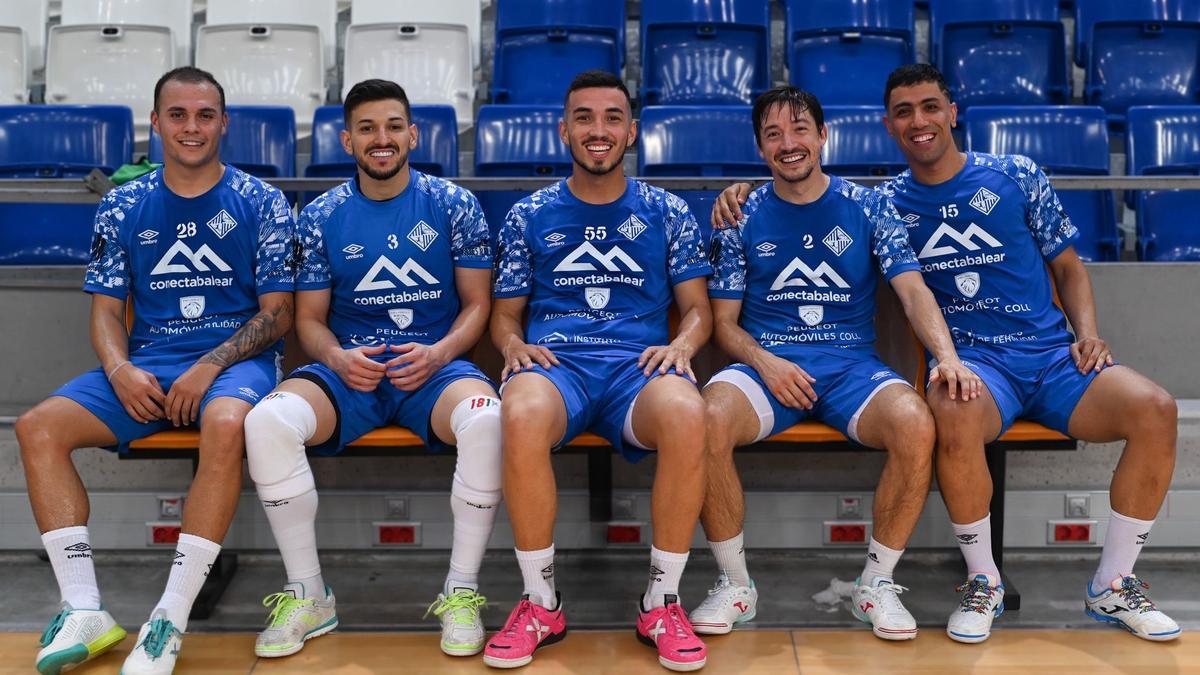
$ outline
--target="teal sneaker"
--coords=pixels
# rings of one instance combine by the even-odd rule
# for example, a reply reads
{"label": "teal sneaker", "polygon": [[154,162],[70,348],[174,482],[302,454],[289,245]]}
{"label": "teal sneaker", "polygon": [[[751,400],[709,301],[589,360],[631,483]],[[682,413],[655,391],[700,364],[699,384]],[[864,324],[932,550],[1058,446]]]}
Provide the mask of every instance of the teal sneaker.
{"label": "teal sneaker", "polygon": [[326,599],[303,598],[303,587],[299,584],[287,584],[284,591],[267,596],[263,601],[263,605],[271,610],[268,619],[268,627],[258,634],[254,650],[257,656],[268,658],[282,657],[297,653],[303,648],[305,641],[328,633],[338,627],[334,596],[330,588],[326,586]]}
{"label": "teal sneaker", "polygon": [[455,588],[453,593],[449,596],[439,593],[436,600],[429,607],[425,615],[432,614],[440,619],[442,627],[441,650],[446,654],[452,656],[472,656],[483,650],[485,639],[485,634],[479,611],[486,606],[486,598],[473,590],[465,588]]}
{"label": "teal sneaker", "polygon": [[123,664],[120,675],[169,675],[173,672],[181,646],[182,634],[166,616],[165,612],[160,609],[151,616],[151,620],[142,625],[135,647]]}
{"label": "teal sneaker", "polygon": [[55,675],[102,654],[123,640],[126,633],[104,609],[93,610],[73,609],[67,603],[63,603],[62,610],[52,619],[40,638],[41,649],[36,658],[36,670],[43,675]]}

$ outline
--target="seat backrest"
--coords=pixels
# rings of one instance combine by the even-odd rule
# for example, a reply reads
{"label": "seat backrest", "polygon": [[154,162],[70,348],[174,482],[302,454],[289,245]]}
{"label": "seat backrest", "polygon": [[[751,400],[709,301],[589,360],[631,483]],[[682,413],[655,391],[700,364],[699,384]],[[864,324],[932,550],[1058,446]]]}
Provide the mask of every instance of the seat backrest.
{"label": "seat backrest", "polygon": [[25,35],[22,28],[15,26],[0,26],[0,103],[24,103],[28,101],[28,78],[29,70],[26,62]]}
{"label": "seat backrest", "polygon": [[206,21],[207,26],[231,24],[272,24],[316,25],[319,29],[324,51],[322,58],[324,64],[331,66],[336,63],[337,29],[337,0],[207,0]]}
{"label": "seat backrest", "polygon": [[558,126],[562,116],[562,107],[558,105],[484,105],[480,109],[476,124],[475,149],[475,173],[479,176],[566,176],[571,172],[572,162],[569,150],[559,137]]}
{"label": "seat backrest", "polygon": [[[453,107],[439,105],[411,105],[413,120],[418,129],[418,147],[410,153],[409,160],[412,166],[418,170],[438,177],[453,177],[458,175],[458,134],[456,116]],[[345,129],[342,105],[332,105],[319,107],[314,114],[311,161],[306,171],[306,176],[341,177],[351,177],[356,171],[355,160],[345,152],[340,139],[340,132]]]}
{"label": "seat backrest", "polygon": [[622,47],[624,42],[625,4],[620,2],[580,2],[576,0],[557,0],[515,1],[496,3],[496,26],[497,44],[506,36],[514,33],[566,28],[575,29],[585,29],[596,32],[609,33],[618,39]]}
{"label": "seat backrest", "polygon": [[1169,173],[1200,174],[1200,105],[1194,106],[1137,106],[1129,108],[1127,114],[1127,174],[1142,175],[1149,173]]}
{"label": "seat backrest", "polygon": [[995,23],[998,27],[1008,25],[1012,22],[1058,23],[1059,19],[1059,0],[973,0],[966,2],[959,0],[929,0],[930,12],[930,58],[938,58],[940,44],[947,24],[980,23]]}
{"label": "seat backrest", "polygon": [[965,115],[965,147],[969,150],[1000,154],[1019,154],[1028,156],[1040,165],[1057,172],[1079,174],[1108,174],[1110,169],[1108,133],[1105,111],[1101,107],[1085,106],[974,106]]}
{"label": "seat backrest", "polygon": [[471,44],[471,51],[473,67],[478,68],[480,63],[480,31],[482,10],[480,0],[406,0],[402,4],[392,0],[354,0],[351,5],[350,24],[391,23],[438,23],[462,25],[467,26]]}
{"label": "seat backrest", "polygon": [[317,27],[308,25],[225,24],[201,26],[197,34],[196,65],[212,73],[223,85],[228,103],[234,105],[283,105],[291,107],[300,123],[300,135],[307,136],[314,110],[325,101],[324,69],[320,34]]}
{"label": "seat backrest", "polygon": [[135,25],[164,26],[171,29],[176,48],[175,63],[179,65],[191,63],[191,53],[193,6],[192,0],[62,0],[62,25]]}
{"label": "seat backrest", "polygon": [[[222,140],[220,154],[222,161],[258,177],[263,178],[295,176],[296,120],[292,109],[285,106],[242,106],[228,105],[227,110],[229,121],[227,131]],[[151,162],[163,162],[162,139],[155,133],[151,135],[148,154]]]}
{"label": "seat backrest", "polygon": [[908,0],[859,0],[855,2],[844,0],[787,0],[786,38],[789,42],[796,33],[853,30],[905,33],[911,36],[914,31],[914,3]]}
{"label": "seat backrest", "polygon": [[758,152],[754,136],[750,106],[731,105],[727,106],[653,106],[642,109],[639,122],[638,174],[645,176],[763,176],[770,173]]}
{"label": "seat backrest", "polygon": [[49,0],[7,0],[0,3],[0,25],[20,27],[24,31],[25,39],[27,78],[31,75],[32,71],[42,69],[45,65],[46,39]]}
{"label": "seat backrest", "polygon": [[1200,21],[1200,3],[1193,0],[1076,0],[1075,5],[1075,60],[1078,65],[1085,67],[1090,57],[1090,47],[1094,25],[1098,22],[1125,21],[1172,21],[1195,22]]}
{"label": "seat backrest", "polygon": [[906,160],[895,143],[888,134],[882,120],[885,113],[883,106],[826,106],[823,110],[827,132],[827,141],[822,151],[821,162],[823,168],[832,172],[850,175],[895,175],[907,168]]}
{"label": "seat backrest", "polygon": [[133,152],[133,119],[129,108],[123,106],[29,105],[0,105],[0,177],[69,177],[86,175],[92,168],[100,168],[110,173],[120,166],[129,162]]}

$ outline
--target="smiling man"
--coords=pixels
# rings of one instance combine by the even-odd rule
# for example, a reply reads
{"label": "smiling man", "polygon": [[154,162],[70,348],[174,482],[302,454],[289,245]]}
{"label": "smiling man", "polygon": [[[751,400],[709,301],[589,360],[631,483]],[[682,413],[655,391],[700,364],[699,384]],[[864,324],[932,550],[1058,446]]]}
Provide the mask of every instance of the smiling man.
{"label": "smiling man", "polygon": [[[125,448],[130,441],[170,428],[200,423],[199,466],[184,505],[182,529],[165,590],[121,670],[127,675],[172,673],[191,609],[233,517],[241,484],[244,416],[277,384],[281,337],[292,324],[294,273],[294,225],[290,205],[278,190],[220,161],[219,150],[227,122],[223,89],[208,72],[186,66],[167,73],[156,84],[151,124],[163,140],[164,167],[107,193],[97,210],[92,260],[87,267],[84,290],[92,294],[91,339],[103,366],[72,380],[19,419],[16,427],[33,511],[61,591],[62,609],[45,632],[36,665],[41,673],[55,673],[105,652],[126,635],[103,607],[96,582],[87,524],[88,496],[70,458],[76,448],[97,446]],[[126,307],[131,301],[137,309],[131,333],[126,330]]]}

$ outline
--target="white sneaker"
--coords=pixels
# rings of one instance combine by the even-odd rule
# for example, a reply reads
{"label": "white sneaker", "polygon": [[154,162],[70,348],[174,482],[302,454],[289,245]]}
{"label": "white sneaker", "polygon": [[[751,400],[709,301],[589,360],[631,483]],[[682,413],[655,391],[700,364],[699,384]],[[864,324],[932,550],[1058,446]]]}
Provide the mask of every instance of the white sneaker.
{"label": "white sneaker", "polygon": [[1005,591],[999,580],[992,576],[984,573],[978,573],[955,590],[964,594],[958,606],[949,618],[947,625],[947,634],[953,640],[964,643],[977,643],[988,639],[994,618],[1003,613],[1004,609],[1003,599]]}
{"label": "white sneaker", "polygon": [[1098,594],[1092,594],[1090,582],[1088,582],[1085,609],[1086,614],[1099,621],[1117,624],[1140,638],[1151,641],[1168,641],[1178,638],[1182,631],[1177,623],[1157,608],[1141,590],[1150,586],[1134,575],[1130,574],[1114,580],[1109,587]]}
{"label": "white sneaker", "polygon": [[431,613],[440,619],[442,628],[441,649],[445,654],[452,656],[472,656],[482,651],[485,643],[485,633],[480,616],[480,611],[486,604],[486,598],[470,588],[456,588],[450,596],[439,593],[436,600],[427,608],[426,617]]}
{"label": "white sneaker", "polygon": [[166,617],[165,611],[160,610],[152,616],[150,621],[144,624],[139,633],[136,645],[125,661],[120,672],[121,675],[170,675],[174,669],[181,645],[182,634]]}
{"label": "white sneaker", "polygon": [[120,642],[126,635],[126,631],[119,626],[108,612],[102,609],[96,610],[72,609],[68,603],[63,603],[61,611],[52,619],[40,639],[41,649],[36,656],[36,670],[43,675],[55,675],[102,654]]}
{"label": "white sneaker", "polygon": [[852,596],[852,612],[856,618],[871,625],[874,633],[879,638],[889,640],[907,640],[915,638],[918,632],[915,620],[899,600],[899,594],[909,589],[896,584],[890,579],[875,577],[873,586],[860,585],[861,580],[857,580]]}
{"label": "white sneaker", "polygon": [[752,580],[749,586],[734,586],[723,575],[709,592],[707,598],[691,612],[689,618],[695,633],[714,635],[730,633],[735,625],[753,620],[756,615],[758,594]]}
{"label": "white sneaker", "polygon": [[328,586],[325,599],[303,598],[303,587],[299,584],[287,584],[284,591],[267,596],[262,604],[272,610],[268,617],[268,627],[257,635],[255,650],[257,656],[268,658],[288,656],[300,651],[306,641],[334,630],[338,625],[334,595]]}

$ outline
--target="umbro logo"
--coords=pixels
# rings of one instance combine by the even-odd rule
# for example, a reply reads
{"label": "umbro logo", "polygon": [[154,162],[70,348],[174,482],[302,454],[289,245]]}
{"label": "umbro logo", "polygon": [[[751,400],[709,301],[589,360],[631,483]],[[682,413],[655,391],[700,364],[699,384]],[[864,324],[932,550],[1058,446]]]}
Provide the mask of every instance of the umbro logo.
{"label": "umbro logo", "polygon": [[407,237],[410,241],[423,251],[427,251],[430,246],[438,236],[437,232],[422,220],[417,223],[409,233]]}
{"label": "umbro logo", "polygon": [[146,243],[153,243],[157,239],[159,232],[152,230],[146,230],[136,235]]}
{"label": "umbro logo", "polygon": [[552,245],[559,245],[567,236],[557,232],[554,232],[544,237],[543,239]]}
{"label": "umbro logo", "polygon": [[967,251],[981,251],[979,241],[991,248],[1003,248],[1001,242],[973,222],[965,230],[960,232],[950,225],[943,222],[935,231],[918,255],[920,259],[956,254],[961,251],[953,245],[942,245],[942,240],[948,237]]}
{"label": "umbro logo", "polygon": [[267,508],[283,506],[289,503],[289,499],[281,499],[279,500],[262,500],[263,506]]}
{"label": "umbro logo", "polygon": [[248,387],[239,387],[238,391],[250,398],[256,401],[259,399],[259,394],[254,390]]}
{"label": "umbro logo", "polygon": [[842,289],[849,288],[849,284],[824,260],[815,269],[809,267],[798,258],[794,258],[792,262],[777,276],[769,290],[778,291],[786,287],[793,286],[805,287],[810,283],[818,287],[826,288],[832,285]]}
{"label": "umbro logo", "polygon": [[1136,535],[1137,540],[1136,545],[1143,545],[1147,542],[1150,532],[1140,534]]}
{"label": "umbro logo", "polygon": [[81,542],[65,547],[64,550],[67,551],[84,552],[92,550],[92,549],[88,543]]}
{"label": "umbro logo", "polygon": [[[554,272],[589,272],[598,270],[596,263],[609,272],[618,272],[625,271],[641,273],[643,269],[626,253],[619,246],[615,245],[606,253],[602,253],[590,242],[584,242],[568,255],[554,268]],[[592,262],[585,262],[584,258],[591,258]],[[625,269],[620,266],[618,262],[622,263]]]}
{"label": "umbro logo", "polygon": [[544,580],[548,580],[554,576],[554,565],[553,563],[541,569],[541,574]]}
{"label": "umbro logo", "polygon": [[177,559],[186,557],[186,554],[183,553],[176,550],[175,559]]}
{"label": "umbro logo", "polygon": [[440,281],[414,260],[409,258],[399,267],[385,256],[380,256],[365,275],[355,288],[355,292],[362,292],[394,289],[397,285],[390,279],[378,277],[385,271],[394,279],[407,287],[419,286],[419,282],[414,280],[414,276],[421,281],[431,285],[438,285]]}
{"label": "umbro logo", "polygon": [[755,247],[758,252],[759,250],[760,257],[768,257],[774,255],[773,252],[778,246],[771,242],[764,242]]}
{"label": "umbro logo", "polygon": [[222,209],[219,213],[207,222],[207,226],[217,235],[219,239],[222,239],[237,226],[237,222],[226,210]]}
{"label": "umbro logo", "polygon": [[356,243],[352,243],[341,250],[346,254],[346,259],[352,259],[362,257],[361,254],[365,247]]}
{"label": "umbro logo", "polygon": [[964,534],[960,535],[956,535],[956,537],[961,544],[966,545],[971,545],[977,543],[976,539],[978,538],[978,534]]}
{"label": "umbro logo", "polygon": [[919,226],[920,215],[913,213],[906,215],[902,217],[902,221],[906,223],[906,228],[914,228]]}

